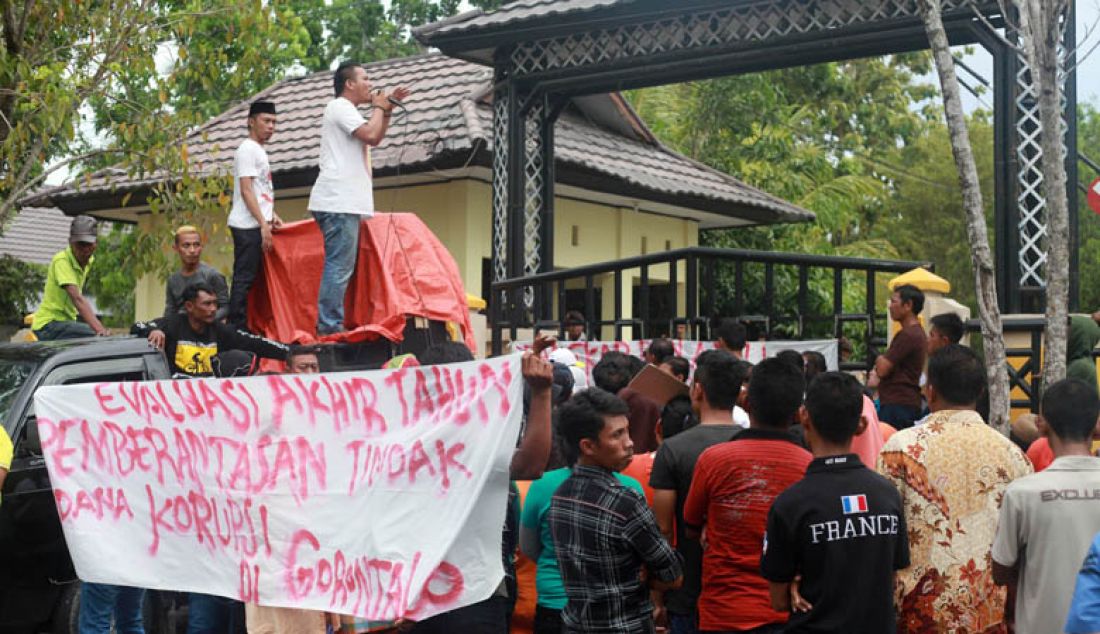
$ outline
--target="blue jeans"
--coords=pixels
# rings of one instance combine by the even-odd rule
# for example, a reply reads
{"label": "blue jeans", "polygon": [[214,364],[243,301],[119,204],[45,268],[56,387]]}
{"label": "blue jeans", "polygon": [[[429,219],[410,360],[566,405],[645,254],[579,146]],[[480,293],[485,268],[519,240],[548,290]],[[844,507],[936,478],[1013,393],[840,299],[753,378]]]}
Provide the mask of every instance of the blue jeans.
{"label": "blue jeans", "polygon": [[94,337],[97,335],[90,325],[82,321],[54,321],[46,324],[40,329],[33,331],[37,339],[41,341],[46,341],[90,337]]}
{"label": "blue jeans", "polygon": [[347,286],[355,267],[358,249],[359,227],[362,216],[354,214],[313,211],[311,212],[323,235],[325,259],[318,300],[318,334],[324,335],[344,330],[344,299]]}
{"label": "blue jeans", "polygon": [[78,629],[79,634],[108,634],[111,630],[112,616],[115,624],[114,632],[118,634],[144,634],[142,612],[142,606],[145,590],[139,588],[84,582],[81,589]]}
{"label": "blue jeans", "polygon": [[693,613],[691,614],[683,614],[668,612],[668,628],[669,634],[698,634],[697,619],[697,615]]}
{"label": "blue jeans", "polygon": [[231,599],[222,597],[195,593],[188,593],[188,615],[187,634],[227,634],[230,630],[232,609],[237,602]]}

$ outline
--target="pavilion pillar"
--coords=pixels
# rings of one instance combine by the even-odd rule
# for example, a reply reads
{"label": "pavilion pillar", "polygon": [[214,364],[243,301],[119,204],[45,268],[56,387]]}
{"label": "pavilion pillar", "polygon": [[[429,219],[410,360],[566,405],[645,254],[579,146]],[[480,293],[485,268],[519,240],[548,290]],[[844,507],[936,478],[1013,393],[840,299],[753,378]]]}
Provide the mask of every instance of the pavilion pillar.
{"label": "pavilion pillar", "polygon": [[[995,193],[996,263],[1001,310],[1006,313],[1041,313],[1045,311],[1045,292],[1047,280],[1047,201],[1042,170],[1043,155],[1040,138],[1040,122],[1037,100],[1031,89],[1031,78],[1027,62],[1021,52],[999,40],[995,35],[979,32],[979,39],[994,58]],[[1078,270],[1078,213],[1076,115],[1077,102],[1074,45],[1076,40],[1074,3],[1071,1],[1065,29],[1065,41],[1059,55],[1064,81],[1063,131],[1065,135],[1070,251],[1070,271]],[[1076,310],[1078,302],[1078,278],[1070,275],[1070,310]],[[1008,27],[1005,34],[1009,41],[1016,42],[1015,30]]]}

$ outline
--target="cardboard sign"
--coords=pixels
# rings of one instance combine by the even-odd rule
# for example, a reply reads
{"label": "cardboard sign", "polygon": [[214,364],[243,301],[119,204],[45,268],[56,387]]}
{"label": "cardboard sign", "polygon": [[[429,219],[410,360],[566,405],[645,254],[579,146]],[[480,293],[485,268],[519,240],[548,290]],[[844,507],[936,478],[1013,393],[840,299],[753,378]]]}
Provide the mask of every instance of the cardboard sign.
{"label": "cardboard sign", "polygon": [[40,388],[34,397],[43,449],[66,539],[79,577],[87,581],[218,595],[264,605],[305,608],[354,615],[372,620],[420,619],[489,598],[503,577],[500,543],[508,496],[509,467],[522,416],[522,380],[519,355],[469,363],[375,372],[73,385]]}
{"label": "cardboard sign", "polygon": [[628,387],[652,400],[658,405],[662,407],[676,396],[687,396],[689,392],[687,384],[649,363],[629,382]]}

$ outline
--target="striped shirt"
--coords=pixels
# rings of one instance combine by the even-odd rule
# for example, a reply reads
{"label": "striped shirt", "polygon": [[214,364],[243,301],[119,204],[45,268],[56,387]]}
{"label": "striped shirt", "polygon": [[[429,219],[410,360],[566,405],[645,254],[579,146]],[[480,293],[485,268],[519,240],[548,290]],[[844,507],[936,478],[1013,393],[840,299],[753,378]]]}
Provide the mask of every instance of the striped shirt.
{"label": "striped shirt", "polygon": [[552,499],[548,518],[568,602],[562,614],[564,632],[608,633],[613,632],[653,632],[652,608],[647,587],[639,573],[644,565],[649,576],[668,583],[682,576],[682,565],[678,556],[661,534],[654,517],[643,497],[614,478],[612,472],[593,466],[576,466],[572,476],[560,486]]}

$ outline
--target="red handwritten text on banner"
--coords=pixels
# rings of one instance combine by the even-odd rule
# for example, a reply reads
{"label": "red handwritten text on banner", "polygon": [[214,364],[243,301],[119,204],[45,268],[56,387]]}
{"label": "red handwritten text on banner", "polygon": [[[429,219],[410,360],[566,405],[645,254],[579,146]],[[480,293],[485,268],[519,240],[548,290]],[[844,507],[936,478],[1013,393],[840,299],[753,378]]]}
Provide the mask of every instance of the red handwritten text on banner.
{"label": "red handwritten text on banner", "polygon": [[523,393],[518,355],[479,362],[373,372],[42,387],[36,395],[39,431],[59,513],[78,575],[85,580],[149,588],[210,593],[263,604],[326,610],[374,619],[421,618],[489,597],[503,578],[498,547],[507,499],[508,466],[520,426]]}

